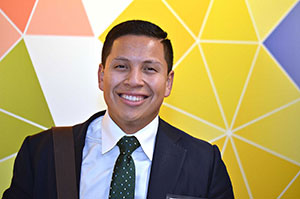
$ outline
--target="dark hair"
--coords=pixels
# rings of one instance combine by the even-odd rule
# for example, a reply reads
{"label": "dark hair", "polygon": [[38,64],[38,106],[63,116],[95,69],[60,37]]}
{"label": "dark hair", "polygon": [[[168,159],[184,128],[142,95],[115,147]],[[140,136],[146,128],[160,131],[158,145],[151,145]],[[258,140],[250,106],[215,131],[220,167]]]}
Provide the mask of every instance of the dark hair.
{"label": "dark hair", "polygon": [[151,37],[159,39],[161,39],[161,43],[163,44],[164,48],[164,56],[168,66],[168,73],[172,70],[173,62],[173,51],[171,42],[167,37],[167,33],[158,26],[150,22],[141,20],[130,20],[121,23],[113,27],[108,33],[105,39],[105,41],[102,50],[102,63],[105,68],[105,63],[108,56],[110,54],[113,43],[116,39],[122,36],[129,35],[139,35]]}

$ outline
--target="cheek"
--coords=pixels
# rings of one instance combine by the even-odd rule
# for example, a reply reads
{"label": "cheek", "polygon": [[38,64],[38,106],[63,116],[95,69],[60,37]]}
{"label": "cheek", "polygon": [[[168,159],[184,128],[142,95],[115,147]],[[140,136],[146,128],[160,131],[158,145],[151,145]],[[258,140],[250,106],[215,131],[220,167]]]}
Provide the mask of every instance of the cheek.
{"label": "cheek", "polygon": [[119,86],[122,80],[123,79],[119,76],[115,74],[112,74],[104,78],[104,90],[105,88],[106,92],[110,92],[110,93]]}
{"label": "cheek", "polygon": [[153,91],[153,93],[154,91],[156,95],[160,96],[164,96],[166,91],[166,80],[163,78],[159,78],[161,79],[156,79],[150,82],[150,85]]}

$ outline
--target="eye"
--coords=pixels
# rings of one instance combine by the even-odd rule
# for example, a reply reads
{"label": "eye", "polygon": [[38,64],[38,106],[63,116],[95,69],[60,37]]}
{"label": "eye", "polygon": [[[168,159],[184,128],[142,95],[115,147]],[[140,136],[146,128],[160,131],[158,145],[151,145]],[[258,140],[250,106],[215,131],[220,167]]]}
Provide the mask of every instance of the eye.
{"label": "eye", "polygon": [[115,68],[120,70],[124,70],[128,68],[127,66],[123,65],[116,65]]}
{"label": "eye", "polygon": [[157,70],[153,67],[149,66],[145,66],[144,69],[144,71],[149,72],[157,72]]}

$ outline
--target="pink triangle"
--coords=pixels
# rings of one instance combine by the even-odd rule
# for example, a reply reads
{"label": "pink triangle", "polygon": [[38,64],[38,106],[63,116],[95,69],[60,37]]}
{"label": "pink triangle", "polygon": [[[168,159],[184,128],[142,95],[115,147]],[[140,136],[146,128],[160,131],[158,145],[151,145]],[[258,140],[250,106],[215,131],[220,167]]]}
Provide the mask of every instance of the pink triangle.
{"label": "pink triangle", "polygon": [[84,8],[81,0],[39,0],[34,14],[31,21],[28,29],[27,34],[57,35],[73,35],[92,36],[93,34]]}
{"label": "pink triangle", "polygon": [[0,35],[0,44],[1,42],[0,49],[0,57],[2,57],[6,52],[20,37],[21,36],[18,32],[7,20],[1,13],[0,16],[0,30],[1,28]]}
{"label": "pink triangle", "polygon": [[1,1],[0,2],[0,6],[1,8],[4,12],[15,24],[20,30],[23,33],[30,15],[33,7],[36,0],[3,0]]}

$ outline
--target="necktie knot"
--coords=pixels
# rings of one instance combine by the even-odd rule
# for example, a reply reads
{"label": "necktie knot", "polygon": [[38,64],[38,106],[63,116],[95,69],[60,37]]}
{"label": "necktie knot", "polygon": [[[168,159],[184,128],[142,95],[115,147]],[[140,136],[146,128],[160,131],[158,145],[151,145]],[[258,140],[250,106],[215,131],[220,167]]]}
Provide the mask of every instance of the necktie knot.
{"label": "necktie knot", "polygon": [[121,138],[117,144],[120,149],[120,154],[123,155],[131,155],[133,151],[139,147],[140,145],[140,144],[136,137],[132,136],[125,136]]}

